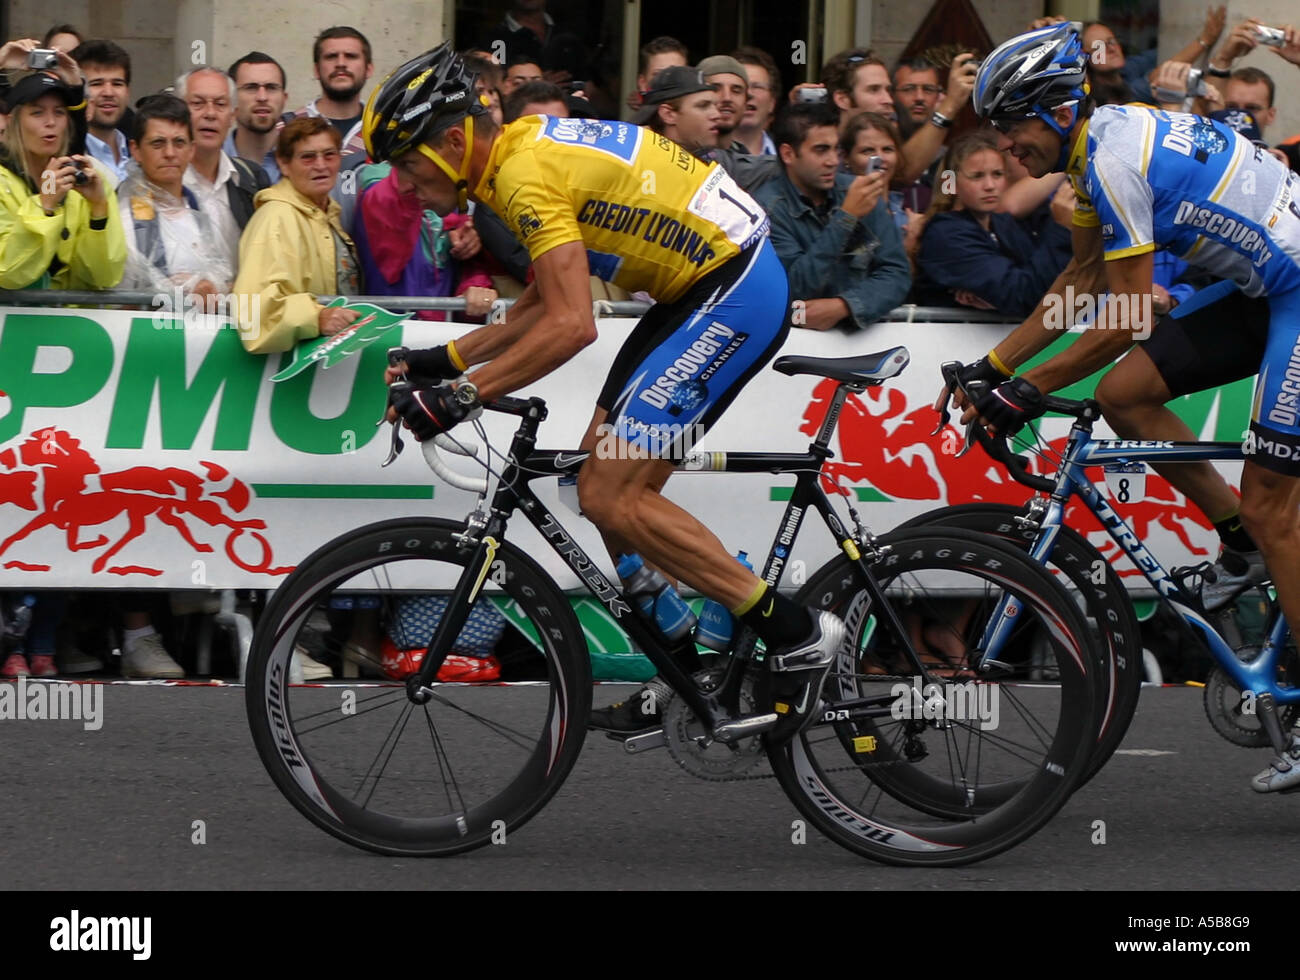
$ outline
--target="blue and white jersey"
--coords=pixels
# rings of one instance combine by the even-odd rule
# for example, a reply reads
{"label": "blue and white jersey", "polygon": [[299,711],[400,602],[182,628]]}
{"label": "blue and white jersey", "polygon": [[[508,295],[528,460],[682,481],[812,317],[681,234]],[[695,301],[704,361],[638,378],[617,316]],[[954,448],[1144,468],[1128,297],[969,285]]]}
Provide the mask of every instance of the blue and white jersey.
{"label": "blue and white jersey", "polygon": [[1300,182],[1294,172],[1224,124],[1198,116],[1135,106],[1100,106],[1079,133],[1066,168],[1079,201],[1073,222],[1080,227],[1100,227],[1106,259],[1114,259],[1163,248],[1214,276],[1236,282],[1247,296],[1275,295],[1300,286]]}

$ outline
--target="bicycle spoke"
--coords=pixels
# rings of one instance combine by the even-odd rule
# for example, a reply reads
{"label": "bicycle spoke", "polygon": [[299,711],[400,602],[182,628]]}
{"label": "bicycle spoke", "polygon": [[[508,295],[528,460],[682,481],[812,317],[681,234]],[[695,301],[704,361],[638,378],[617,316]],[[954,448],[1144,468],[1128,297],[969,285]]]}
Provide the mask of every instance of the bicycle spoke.
{"label": "bicycle spoke", "polygon": [[324,716],[331,716],[329,720],[309,728],[296,727],[297,734],[301,736],[317,732],[335,725],[347,722],[352,719],[378,709],[396,704],[400,705],[407,701],[404,689],[400,689],[395,692],[391,692],[385,695],[388,699],[384,704],[371,704],[379,698],[369,698],[362,702],[371,706],[355,711],[349,714],[341,714],[340,707],[333,707],[301,716],[301,721],[307,721]]}
{"label": "bicycle spoke", "polygon": [[530,737],[525,734],[500,723],[484,717],[435,693],[434,692],[432,699],[469,717],[513,744],[531,752],[533,747],[526,744],[521,741]]}
{"label": "bicycle spoke", "polygon": [[[1050,742],[1051,734],[1043,724],[1023,706],[1014,691],[1006,694],[1006,698],[1033,733],[1038,737],[1041,745],[1045,747]],[[1010,687],[1002,684],[1000,691],[1006,692]]]}
{"label": "bicycle spoke", "polygon": [[[873,789],[879,794],[876,802],[868,812],[868,815],[874,815],[886,796],[882,787],[876,781],[868,779],[867,787],[859,801],[859,807],[864,806],[867,799]],[[894,741],[888,746],[892,750],[897,750],[903,734],[901,726],[896,729]]]}
{"label": "bicycle spoke", "polygon": [[[349,842],[394,855],[451,854],[488,843],[492,819],[503,819],[513,829],[529,819],[569,772],[581,747],[592,682],[584,635],[567,597],[524,552],[500,541],[491,571],[446,650],[425,650],[442,623],[450,599],[478,563],[473,549],[459,546],[463,526],[434,519],[374,524],[300,564],[270,604],[250,655],[248,698],[258,752],[286,794],[321,827]],[[388,680],[349,687],[282,684],[294,647],[341,653],[347,643],[368,651],[365,660],[380,661]],[[443,655],[445,668],[416,703],[411,700],[410,682],[426,657]],[[490,820],[467,823],[470,814],[491,814]],[[411,726],[414,711],[423,711],[423,723]],[[304,748],[296,755],[288,736]]]}
{"label": "bicycle spoke", "polygon": [[[1040,760],[1042,756],[1022,753],[1034,753],[1034,748],[1019,743],[1011,739],[985,731],[981,733],[982,739],[987,741],[1007,754],[1023,761],[1030,767],[1036,766]],[[1044,750],[1048,747],[1048,743],[1044,743],[1040,751]],[[1020,751],[1012,751],[1013,748]]]}
{"label": "bicycle spoke", "polygon": [[[430,711],[427,704],[424,706],[426,721],[434,744],[435,756],[446,793],[449,807],[459,804],[460,813],[467,811],[459,786],[451,769],[450,760],[439,737]],[[451,789],[455,789],[456,797],[455,804],[451,798]],[[448,774],[451,776],[451,783],[449,788],[447,781]]]}
{"label": "bicycle spoke", "polygon": [[[374,777],[370,791],[365,800],[361,802],[362,807],[368,805],[389,762],[409,718],[412,705],[408,702],[407,707],[393,725],[380,748],[380,752],[367,771],[363,776],[356,791],[358,795],[366,782],[371,776],[381,756],[384,761],[379,771]],[[387,752],[383,751],[387,746]]]}

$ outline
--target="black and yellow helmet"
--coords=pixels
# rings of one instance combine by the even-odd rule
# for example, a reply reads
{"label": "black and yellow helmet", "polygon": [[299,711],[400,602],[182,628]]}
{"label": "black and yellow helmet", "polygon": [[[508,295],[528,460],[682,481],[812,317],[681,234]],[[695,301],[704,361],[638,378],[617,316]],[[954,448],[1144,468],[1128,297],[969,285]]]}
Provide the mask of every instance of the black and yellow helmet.
{"label": "black and yellow helmet", "polygon": [[450,41],[445,43],[408,61],[389,75],[373,92],[364,110],[362,131],[368,155],[375,162],[388,161],[407,152],[467,116],[487,113],[487,104],[475,93],[475,75],[453,49]]}

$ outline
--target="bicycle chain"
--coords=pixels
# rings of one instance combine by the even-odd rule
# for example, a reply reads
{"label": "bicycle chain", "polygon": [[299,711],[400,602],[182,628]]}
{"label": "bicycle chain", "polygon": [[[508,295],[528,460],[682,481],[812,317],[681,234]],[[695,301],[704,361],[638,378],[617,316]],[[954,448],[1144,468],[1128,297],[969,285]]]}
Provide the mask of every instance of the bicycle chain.
{"label": "bicycle chain", "polygon": [[[770,771],[770,764],[767,772],[724,775],[713,775],[690,768],[683,759],[673,749],[674,743],[669,731],[670,711],[674,703],[681,704],[674,695],[663,711],[665,746],[669,755],[682,769],[695,778],[708,782],[733,782],[767,780],[775,779],[775,774]],[[861,765],[846,765],[821,770],[826,773],[836,773],[852,771],[861,771]],[[873,679],[888,680],[907,680],[900,676],[891,677],[887,675],[872,675]],[[768,762],[765,753],[760,758],[760,762]],[[749,738],[758,738],[762,736],[752,736]]]}

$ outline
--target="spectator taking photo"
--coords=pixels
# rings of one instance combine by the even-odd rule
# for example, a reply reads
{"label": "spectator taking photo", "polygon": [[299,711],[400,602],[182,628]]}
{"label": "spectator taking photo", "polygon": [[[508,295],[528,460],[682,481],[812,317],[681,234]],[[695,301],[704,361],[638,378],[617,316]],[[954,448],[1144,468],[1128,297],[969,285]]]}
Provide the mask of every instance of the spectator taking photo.
{"label": "spectator taking photo", "polygon": [[59,52],[59,77],[42,71],[16,75],[5,97],[11,114],[0,159],[0,224],[7,230],[0,238],[0,288],[109,289],[120,281],[125,260],[125,244],[119,223],[109,220],[117,203],[107,176],[89,156],[68,153],[71,130],[69,111],[84,110],[84,97],[75,65],[67,54]]}

